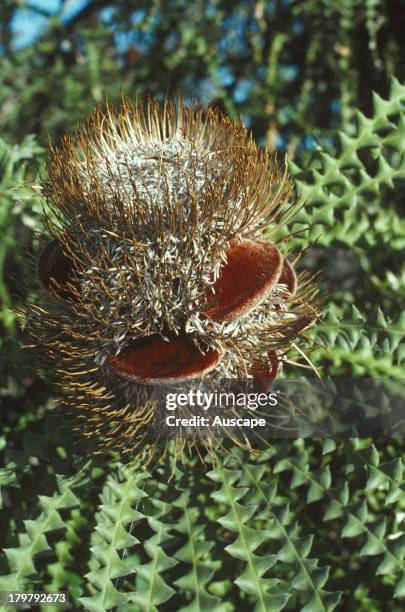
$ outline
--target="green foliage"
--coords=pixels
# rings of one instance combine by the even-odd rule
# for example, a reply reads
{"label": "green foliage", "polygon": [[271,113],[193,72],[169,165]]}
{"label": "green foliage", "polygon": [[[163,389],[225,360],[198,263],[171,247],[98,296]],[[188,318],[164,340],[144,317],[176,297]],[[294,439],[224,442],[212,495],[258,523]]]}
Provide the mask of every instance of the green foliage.
{"label": "green foliage", "polygon": [[[314,473],[308,469],[309,457],[305,450],[299,457],[281,459],[274,468],[275,473],[292,472],[292,489],[305,484],[307,488],[306,500],[308,504],[323,498],[327,502],[323,518],[325,522],[340,518],[339,533],[341,538],[355,538],[360,535],[364,535],[364,543],[358,553],[359,558],[367,556],[382,556],[376,569],[376,575],[389,575],[397,585],[394,591],[394,597],[402,596],[402,582],[404,575],[405,534],[396,532],[391,542],[386,538],[387,524],[386,516],[376,520],[373,510],[368,504],[367,493],[376,489],[377,481],[387,495],[383,503],[387,506],[398,500],[405,501],[405,495],[402,464],[400,459],[385,463],[379,468],[379,455],[377,449],[372,445],[361,450],[357,447],[359,443],[355,439],[353,447],[346,445],[348,451],[354,451],[352,460],[355,465],[348,464],[345,471],[351,473],[353,469],[365,467],[369,475],[365,487],[366,495],[361,499],[357,491],[353,494],[347,481],[332,488],[332,480],[329,466]],[[397,527],[395,517],[392,523]]]}
{"label": "green foliage", "polygon": [[79,504],[79,500],[73,492],[71,486],[66,486],[62,478],[60,479],[59,490],[51,496],[39,495],[39,507],[41,511],[40,515],[33,520],[29,519],[24,521],[24,532],[18,534],[19,547],[8,548],[4,550],[10,569],[11,573],[0,578],[0,586],[2,590],[24,591],[27,584],[31,584],[37,572],[33,559],[51,551],[47,538],[47,533],[67,529],[60,514],[61,510],[73,508]]}
{"label": "green foliage", "polygon": [[175,530],[187,538],[185,543],[175,554],[175,558],[181,562],[187,564],[187,572],[175,581],[174,585],[183,591],[193,594],[190,604],[183,609],[189,612],[200,610],[226,610],[225,606],[220,606],[220,599],[210,594],[207,589],[207,585],[212,579],[215,572],[215,562],[211,555],[214,543],[207,539],[205,526],[200,519],[200,511],[197,505],[190,500],[190,486],[186,487],[172,504],[181,510],[181,514],[174,526]]}
{"label": "green foliage", "polygon": [[405,319],[404,312],[400,313],[394,321],[387,320],[382,311],[378,306],[373,310],[373,318],[366,319],[353,304],[350,309],[346,320],[341,308],[332,304],[322,321],[318,325],[316,330],[311,330],[310,336],[318,345],[311,354],[311,360],[321,367],[327,367],[330,376],[342,374],[375,378],[381,378],[392,376],[400,379],[404,373],[404,365],[405,353],[403,340],[405,335]]}
{"label": "green foliage", "polygon": [[39,220],[42,209],[38,198],[34,198],[32,189],[28,182],[32,180],[33,174],[29,170],[29,162],[42,151],[32,135],[27,135],[19,145],[10,145],[0,138],[0,195],[1,199],[0,214],[0,298],[2,305],[0,316],[0,324],[8,331],[13,331],[15,322],[14,316],[10,310],[12,302],[9,289],[4,281],[6,268],[6,257],[17,249],[14,265],[21,267],[23,259],[22,247],[27,241],[27,236],[30,230],[41,228]]}
{"label": "green foliage", "polygon": [[[231,611],[242,605],[245,609],[327,611],[336,609],[360,609],[356,593],[359,584],[365,585],[363,595],[375,603],[403,597],[405,566],[405,536],[403,529],[405,486],[402,461],[397,455],[401,444],[358,440],[320,442],[299,440],[278,442],[255,460],[239,450],[209,458],[210,467],[187,459],[169,482],[168,466],[163,463],[148,472],[114,462],[98,468],[107,478],[90,478],[87,465],[72,477],[58,477],[58,492],[51,496],[43,495],[41,481],[31,473],[29,481],[39,496],[38,509],[30,508],[23,532],[16,530],[16,546],[7,548],[4,553],[11,571],[1,578],[2,588],[26,589],[42,582],[49,588],[68,589],[76,607],[88,610],[148,610],[165,609]],[[59,466],[71,472],[71,461],[67,458]],[[373,581],[364,583],[364,572],[373,573]],[[95,518],[89,526],[84,518],[95,511]],[[40,470],[46,469],[46,461],[40,460]],[[80,532],[85,533],[85,542],[81,541]]]}
{"label": "green foliage", "polygon": [[[404,351],[402,341],[405,332],[402,306],[405,295],[403,260],[405,224],[399,213],[399,198],[402,193],[405,175],[404,141],[405,109],[405,87],[393,78],[390,97],[386,100],[374,95],[374,115],[369,119],[358,111],[352,113],[353,122],[347,124],[347,131],[339,132],[337,148],[330,151],[318,148],[311,155],[303,172],[296,163],[290,163],[304,204],[290,228],[297,251],[307,248],[308,243],[316,243],[318,251],[303,260],[316,272],[321,271],[324,292],[334,291],[334,303],[328,305],[326,316],[310,334],[311,343],[324,348],[315,348],[310,359],[330,374],[378,377],[391,376],[401,378],[404,374]],[[333,275],[341,260],[341,271],[338,279]]]}
{"label": "green foliage", "polygon": [[306,163],[305,171],[301,171],[296,164],[291,165],[304,201],[308,203],[294,219],[293,232],[301,229],[300,224],[311,227],[309,234],[305,239],[310,241],[318,239],[318,243],[328,247],[333,241],[360,248],[375,248],[382,238],[394,251],[405,248],[405,226],[403,221],[392,222],[396,217],[395,205],[391,205],[388,211],[378,206],[376,200],[385,188],[392,189],[397,181],[405,179],[405,171],[403,142],[405,137],[405,86],[394,79],[391,86],[390,97],[386,100],[377,95],[374,96],[374,113],[370,119],[360,112],[354,113],[354,125],[338,135],[338,147],[331,152],[317,149]]}
{"label": "green foliage", "polygon": [[[245,0],[196,0],[191,3],[186,0],[122,0],[114,3],[104,0],[90,2],[66,24],[60,12],[50,19],[46,31],[36,44],[34,53],[30,47],[14,54],[9,26],[16,0],[2,0],[2,34],[4,57],[0,67],[0,132],[18,141],[28,132],[37,133],[44,144],[49,132],[59,134],[91,110],[95,103],[103,101],[105,92],[117,103],[123,90],[133,97],[134,93],[160,95],[165,92],[175,96],[178,90],[222,107],[230,114],[242,113],[254,132],[255,137],[272,148],[287,148],[291,154],[313,137],[327,138],[335,128],[344,124],[354,107],[369,112],[372,90],[386,96],[388,78],[393,73],[402,81],[405,77],[403,64],[404,48],[400,19],[403,8],[402,0],[343,0],[337,3],[330,0],[291,0],[287,3],[259,0],[252,3]],[[103,7],[110,7],[109,17],[102,12]],[[57,103],[47,104],[47,100],[53,100],[57,91]]]}
{"label": "green foliage", "polygon": [[144,549],[149,558],[147,562],[143,564],[138,564],[136,568],[137,579],[136,584],[136,589],[134,593],[130,593],[128,599],[135,604],[135,609],[149,610],[153,611],[158,609],[157,606],[169,600],[174,593],[174,589],[167,585],[162,575],[163,572],[176,565],[177,561],[166,553],[165,550],[172,540],[172,537],[169,530],[172,526],[168,524],[164,520],[170,509],[170,505],[164,501],[154,498],[150,495],[153,511],[146,518],[149,526],[153,533],[151,537],[143,542]]}
{"label": "green foliage", "polygon": [[120,606],[127,602],[127,597],[116,589],[113,583],[115,579],[135,572],[134,562],[131,557],[120,558],[120,551],[130,548],[139,543],[137,539],[128,532],[128,526],[135,521],[139,521],[144,516],[135,509],[146,494],[139,487],[147,476],[146,472],[139,473],[123,469],[119,479],[113,475],[109,476],[102,493],[100,509],[96,516],[96,525],[92,537],[90,552],[92,553],[89,565],[91,571],[84,576],[88,582],[92,596],[81,598],[81,602],[89,611],[98,612]]}
{"label": "green foliage", "polygon": [[[244,505],[240,502],[249,491],[248,487],[236,486],[241,474],[236,470],[228,470],[222,466],[208,473],[209,477],[222,486],[213,493],[214,500],[225,505],[228,512],[218,520],[221,526],[233,533],[237,534],[237,539],[224,548],[229,554],[245,563],[245,570],[235,579],[235,584],[245,593],[251,596],[255,602],[255,610],[265,611],[270,610],[278,611],[282,609],[291,596],[280,589],[280,580],[276,578],[270,578],[264,579],[264,575],[272,568],[278,557],[274,555],[258,555],[254,553],[269,537],[268,532],[247,526],[250,520],[257,510],[257,506],[251,503]],[[309,548],[304,544],[304,550],[299,551],[306,557]],[[260,475],[256,470],[256,482]]]}

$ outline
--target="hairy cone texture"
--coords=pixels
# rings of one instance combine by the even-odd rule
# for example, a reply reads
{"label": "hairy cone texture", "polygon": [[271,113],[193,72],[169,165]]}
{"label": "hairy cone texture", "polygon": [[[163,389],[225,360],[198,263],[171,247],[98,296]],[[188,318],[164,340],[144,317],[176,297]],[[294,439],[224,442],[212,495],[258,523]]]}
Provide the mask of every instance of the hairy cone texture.
{"label": "hairy cone texture", "polygon": [[153,399],[153,386],[179,383],[194,378],[275,378],[284,355],[295,338],[317,318],[311,301],[315,291],[304,275],[298,284],[292,264],[286,259],[286,239],[282,249],[264,237],[289,220],[296,207],[287,175],[257,147],[242,125],[210,109],[204,117],[201,108],[184,104],[180,99],[177,104],[149,102],[146,107],[125,101],[120,112],[96,110],[88,122],[79,126],[74,137],[66,135],[59,146],[51,149],[45,193],[52,212],[44,219],[52,239],[38,260],[38,275],[43,291],[41,301],[29,307],[29,328],[52,366],[66,402],[77,414],[83,434],[104,440],[103,445],[120,445],[127,450],[143,444],[145,436],[159,427],[159,409]]}

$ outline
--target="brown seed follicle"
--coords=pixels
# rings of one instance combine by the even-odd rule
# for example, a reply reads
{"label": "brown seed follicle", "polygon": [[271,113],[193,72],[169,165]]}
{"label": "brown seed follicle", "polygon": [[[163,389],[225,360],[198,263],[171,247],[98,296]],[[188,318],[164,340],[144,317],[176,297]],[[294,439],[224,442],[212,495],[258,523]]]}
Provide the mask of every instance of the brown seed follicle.
{"label": "brown seed follicle", "polygon": [[236,319],[248,313],[258,305],[268,294],[273,287],[279,280],[283,266],[283,258],[279,250],[273,243],[263,240],[245,240],[230,247],[226,252],[227,262],[223,268],[219,277],[214,286],[214,294],[209,298],[208,305],[204,311],[205,315],[212,320],[220,322]]}
{"label": "brown seed follicle", "polygon": [[291,296],[295,295],[297,288],[297,277],[293,267],[289,261],[285,259],[283,265],[282,271],[278,283],[286,285]]}
{"label": "brown seed follicle", "polygon": [[51,295],[55,297],[64,299],[70,296],[70,292],[64,286],[70,281],[73,268],[73,261],[64,253],[58,240],[54,239],[45,247],[41,253],[38,261],[37,270],[38,278],[43,288]]}
{"label": "brown seed follicle", "polygon": [[204,354],[199,351],[194,344],[185,334],[177,336],[171,336],[169,341],[165,341],[158,333],[149,336],[133,340],[118,356],[109,356],[109,365],[114,372],[123,377],[136,382],[154,384],[182,381],[200,377],[214,369],[223,357],[224,352],[207,349]]}
{"label": "brown seed follicle", "polygon": [[252,374],[254,381],[256,391],[265,391],[269,389],[275,379],[281,371],[282,363],[275,350],[271,349],[267,354],[268,359],[267,363],[257,360],[254,361],[252,367]]}

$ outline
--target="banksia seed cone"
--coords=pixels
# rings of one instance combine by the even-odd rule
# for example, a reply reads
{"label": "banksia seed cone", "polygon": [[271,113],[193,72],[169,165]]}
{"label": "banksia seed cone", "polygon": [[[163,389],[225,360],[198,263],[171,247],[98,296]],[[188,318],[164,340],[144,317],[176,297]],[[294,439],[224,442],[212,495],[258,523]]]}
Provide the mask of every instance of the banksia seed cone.
{"label": "banksia seed cone", "polygon": [[151,398],[152,385],[172,384],[195,378],[275,378],[283,356],[295,338],[315,320],[316,313],[310,302],[313,291],[306,280],[298,289],[294,268],[278,247],[264,236],[286,222],[294,210],[295,202],[288,204],[292,189],[285,171],[282,175],[265,153],[261,153],[242,125],[210,109],[204,119],[200,107],[187,106],[180,101],[176,105],[151,102],[145,107],[124,102],[121,112],[96,110],[89,122],[78,127],[75,140],[66,135],[58,148],[51,148],[47,182],[43,186],[52,214],[46,217],[46,225],[53,239],[39,257],[38,274],[43,290],[42,302],[30,307],[29,324],[36,341],[53,364],[57,382],[72,409],[85,416],[80,428],[90,436],[102,436],[105,445],[119,442],[126,448],[132,448],[149,432],[159,427],[157,409]]}

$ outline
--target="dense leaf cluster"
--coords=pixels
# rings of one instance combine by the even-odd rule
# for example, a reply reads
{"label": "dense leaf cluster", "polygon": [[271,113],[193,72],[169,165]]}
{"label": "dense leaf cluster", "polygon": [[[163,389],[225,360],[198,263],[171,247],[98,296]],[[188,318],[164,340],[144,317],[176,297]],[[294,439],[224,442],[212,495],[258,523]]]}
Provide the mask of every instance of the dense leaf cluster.
{"label": "dense leaf cluster", "polygon": [[[203,466],[191,458],[172,470],[166,461],[149,471],[111,461],[89,461],[78,464],[66,456],[55,461],[55,443],[49,440],[49,447],[35,463],[33,446],[44,444],[42,432],[24,438],[25,452],[6,451],[6,466],[0,473],[3,491],[3,528],[8,532],[0,588],[22,590],[41,585],[51,590],[68,590],[76,609],[102,610],[235,610],[238,606],[262,611],[288,609],[318,610],[349,609],[379,610],[382,600],[391,599],[393,610],[405,594],[405,536],[402,529],[405,493],[400,443],[380,440],[277,441],[257,458],[247,457],[243,451],[232,449],[226,455],[210,456]],[[38,495],[38,508],[33,512],[30,496]]]}

